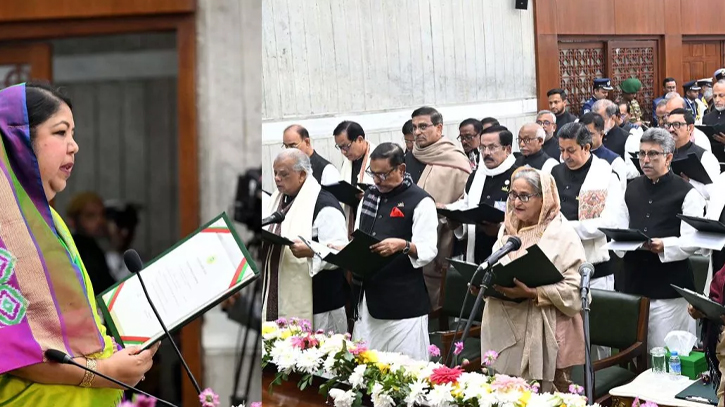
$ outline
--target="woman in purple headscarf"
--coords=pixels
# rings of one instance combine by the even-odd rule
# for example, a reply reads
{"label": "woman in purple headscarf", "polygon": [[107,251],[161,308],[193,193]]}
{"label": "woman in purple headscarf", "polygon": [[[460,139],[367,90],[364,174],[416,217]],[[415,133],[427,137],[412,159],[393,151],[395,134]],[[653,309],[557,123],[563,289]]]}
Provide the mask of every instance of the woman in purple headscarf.
{"label": "woman in purple headscarf", "polygon": [[44,355],[48,349],[56,349],[68,354],[78,363],[132,385],[138,383],[151,366],[157,347],[141,352],[136,348],[119,349],[106,333],[97,312],[93,289],[68,228],[49,204],[56,194],[64,190],[73,168],[78,147],[74,139],[74,122],[70,101],[52,87],[39,84],[20,84],[0,91],[0,379],[0,406],[43,406],[106,407],[116,406],[123,393],[114,384],[72,365],[48,362]]}

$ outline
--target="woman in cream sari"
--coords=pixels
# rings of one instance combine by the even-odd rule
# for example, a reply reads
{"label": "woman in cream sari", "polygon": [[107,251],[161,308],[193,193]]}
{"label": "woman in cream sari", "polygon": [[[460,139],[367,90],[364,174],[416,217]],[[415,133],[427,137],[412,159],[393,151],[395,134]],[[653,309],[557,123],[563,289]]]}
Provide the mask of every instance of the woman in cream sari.
{"label": "woman in cream sari", "polygon": [[48,362],[44,356],[45,350],[56,349],[68,354],[78,363],[134,386],[139,382],[150,368],[157,347],[140,352],[134,347],[119,349],[105,331],[97,312],[93,289],[68,228],[49,204],[56,194],[64,189],[72,171],[78,146],[74,140],[74,124],[70,101],[51,87],[34,84],[22,84],[0,90],[0,406],[34,406],[112,407],[117,405],[123,392],[114,384],[72,365]]}
{"label": "woman in cream sari", "polygon": [[580,280],[578,268],[586,258],[579,237],[560,212],[560,203],[554,179],[550,175],[528,167],[522,167],[513,173],[504,224],[493,250],[497,250],[511,236],[518,236],[523,243],[520,249],[507,255],[500,263],[505,264],[525,254],[527,248],[537,244],[565,278],[557,284],[531,288],[516,280],[513,288],[493,286],[506,297],[521,302],[505,301],[491,297],[487,298],[482,320],[481,341],[482,353],[492,349],[500,354],[493,368],[500,373],[540,381],[545,392],[555,388],[560,391],[568,391],[570,367],[584,363],[584,341],[579,290]]}

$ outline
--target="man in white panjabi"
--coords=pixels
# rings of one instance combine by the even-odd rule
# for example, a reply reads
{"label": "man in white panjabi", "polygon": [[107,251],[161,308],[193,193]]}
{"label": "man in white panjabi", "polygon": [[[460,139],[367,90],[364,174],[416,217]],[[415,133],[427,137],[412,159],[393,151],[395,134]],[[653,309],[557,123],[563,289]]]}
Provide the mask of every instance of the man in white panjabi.
{"label": "man in white panjabi", "polygon": [[639,163],[645,175],[636,178],[628,184],[625,195],[627,227],[641,231],[652,239],[638,250],[625,252],[624,257],[624,271],[621,275],[621,291],[650,298],[650,308],[648,330],[648,349],[665,346],[664,339],[669,331],[682,330],[695,334],[695,322],[687,313],[688,303],[672,288],[672,284],[695,291],[693,271],[688,259],[698,248],[684,247],[682,238],[695,233],[695,229],[678,218],[677,214],[700,217],[704,214],[705,200],[692,185],[669,170],[675,148],[673,137],[666,130],[659,128],[651,128],[642,135],[638,155]]}
{"label": "man in white panjabi", "polygon": [[428,360],[428,316],[430,305],[422,268],[437,256],[436,244],[438,220],[435,204],[430,196],[413,182],[406,170],[403,149],[398,144],[386,142],[378,146],[370,156],[370,174],[376,185],[367,190],[360,205],[356,225],[358,229],[380,240],[370,249],[384,257],[396,255],[391,262],[372,275],[361,278],[353,275],[352,297],[353,313],[357,320],[353,332],[353,339],[366,341],[369,348],[389,352],[398,352],[418,360]]}
{"label": "man in white panjabi", "polygon": [[290,246],[263,244],[263,255],[265,260],[264,280],[263,315],[265,321],[273,321],[282,317],[295,317],[311,320],[314,329],[342,333],[347,331],[347,320],[344,307],[348,297],[348,286],[342,270],[335,266],[321,261],[299,237],[325,244],[345,244],[347,240],[346,222],[339,203],[333,195],[323,190],[312,175],[312,169],[309,157],[298,149],[287,149],[278,154],[273,164],[276,189],[264,211],[263,217],[280,210],[285,216],[285,221],[265,227],[271,232],[286,237],[295,243]]}

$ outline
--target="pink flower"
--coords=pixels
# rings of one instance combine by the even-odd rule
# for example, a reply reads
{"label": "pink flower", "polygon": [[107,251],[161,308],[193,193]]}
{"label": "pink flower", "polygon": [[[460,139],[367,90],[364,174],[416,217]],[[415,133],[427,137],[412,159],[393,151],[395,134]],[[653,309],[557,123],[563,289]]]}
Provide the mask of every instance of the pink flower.
{"label": "pink flower", "polygon": [[460,341],[455,343],[454,355],[460,355],[462,352],[464,348],[463,342]]}
{"label": "pink flower", "polygon": [[125,400],[127,401],[121,401],[123,402],[119,403],[117,407],[136,407],[136,406],[133,402],[129,401]]}
{"label": "pink flower", "polygon": [[507,375],[497,375],[494,380],[491,384],[491,389],[494,391],[499,391],[506,392],[519,390],[520,391],[524,391],[529,389],[528,383],[522,378],[506,376]]}
{"label": "pink flower", "polygon": [[469,360],[464,358],[462,361],[461,366],[464,367],[470,364],[470,361]]}
{"label": "pink flower", "polygon": [[213,392],[212,388],[207,388],[199,395],[199,399],[202,404],[202,407],[216,407],[220,404],[219,400],[219,396]]}
{"label": "pink flower", "polygon": [[253,402],[250,407],[262,407],[262,402]]}
{"label": "pink flower", "polygon": [[290,339],[292,347],[301,349],[305,349],[305,338],[296,336],[295,336]]}
{"label": "pink flower", "polygon": [[464,372],[460,367],[450,368],[445,366],[441,366],[433,370],[431,375],[429,379],[432,384],[436,384],[440,385],[450,383],[455,383],[460,376]]}
{"label": "pink flower", "polygon": [[275,321],[279,328],[285,328],[287,325],[287,320],[284,318],[280,318],[276,320]]}
{"label": "pink flower", "polygon": [[490,351],[485,352],[482,357],[482,364],[485,366],[489,367],[493,365],[496,361],[498,357],[499,356],[497,352],[492,350],[488,350]]}
{"label": "pink flower", "polygon": [[157,400],[155,398],[142,395],[138,395],[136,398],[136,407],[155,407],[156,405]]}
{"label": "pink flower", "polygon": [[356,356],[357,356],[364,352],[368,350],[368,348],[362,343],[360,343],[350,348],[349,352]]}
{"label": "pink flower", "polygon": [[576,384],[571,384],[569,387],[569,393],[581,395],[584,391],[584,389],[583,387]]}
{"label": "pink flower", "polygon": [[435,345],[430,345],[428,349],[430,356],[435,357],[439,357],[441,356],[440,349]]}
{"label": "pink flower", "polygon": [[643,407],[657,407],[659,406],[655,403],[650,401],[646,401],[645,403],[640,406]]}

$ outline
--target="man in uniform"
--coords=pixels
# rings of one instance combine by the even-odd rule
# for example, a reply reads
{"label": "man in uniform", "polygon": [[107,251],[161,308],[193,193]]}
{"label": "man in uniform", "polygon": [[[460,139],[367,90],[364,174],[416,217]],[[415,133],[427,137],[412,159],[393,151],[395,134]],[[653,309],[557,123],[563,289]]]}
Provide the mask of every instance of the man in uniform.
{"label": "man in uniform", "polygon": [[697,109],[695,101],[699,96],[700,87],[698,86],[696,81],[692,80],[683,84],[684,98],[687,109],[691,112],[693,117],[697,117]]}
{"label": "man in uniform", "polygon": [[628,78],[619,85],[622,92],[622,98],[629,103],[629,122],[634,125],[638,126],[641,125],[642,112],[639,104],[636,98],[637,92],[641,89],[642,85],[640,81],[636,78]]}
{"label": "man in uniform", "polygon": [[585,114],[592,110],[592,106],[599,100],[606,99],[609,93],[613,88],[611,85],[611,80],[608,78],[598,78],[593,80],[593,96],[588,99],[584,104],[582,108],[581,115]]}
{"label": "man in uniform", "polygon": [[285,129],[283,133],[283,144],[285,148],[297,148],[309,157],[312,167],[312,175],[320,185],[325,185],[338,182],[340,179],[340,175],[336,167],[327,160],[321,156],[313,149],[308,131],[304,127],[294,124]]}

